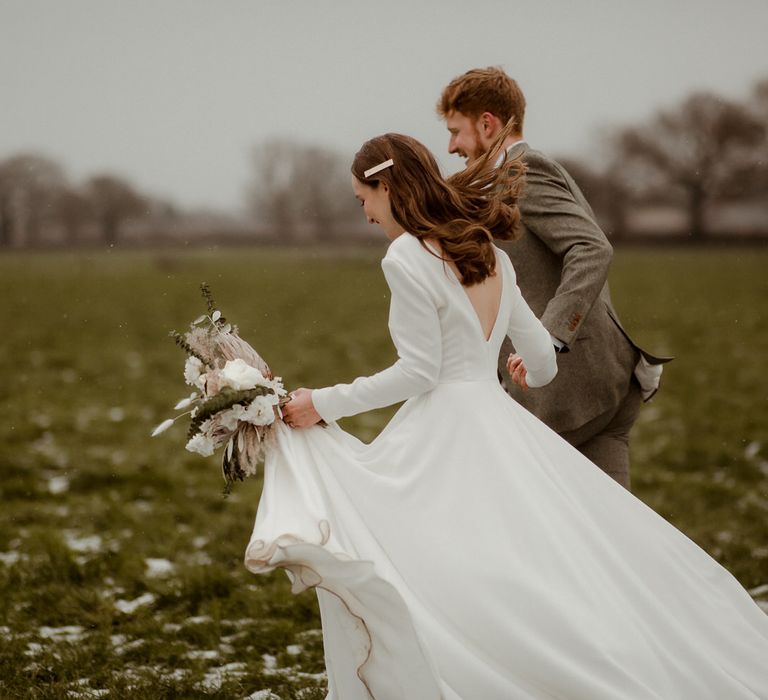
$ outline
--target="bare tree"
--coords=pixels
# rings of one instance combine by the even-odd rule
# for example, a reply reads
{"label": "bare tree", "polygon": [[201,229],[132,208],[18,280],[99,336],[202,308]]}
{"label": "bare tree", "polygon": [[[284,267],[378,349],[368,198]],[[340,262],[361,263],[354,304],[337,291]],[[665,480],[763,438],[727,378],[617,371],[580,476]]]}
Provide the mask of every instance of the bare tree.
{"label": "bare tree", "polygon": [[754,164],[750,167],[743,168],[733,185],[731,194],[736,197],[761,198],[768,198],[768,77],[755,84],[746,105],[752,114],[763,126],[763,139],[753,148]]}
{"label": "bare tree", "polygon": [[303,215],[318,239],[326,239],[334,235],[334,228],[349,217],[350,209],[355,203],[351,188],[351,175],[348,164],[336,153],[319,147],[307,147],[297,167],[297,183]]}
{"label": "bare tree", "polygon": [[9,247],[12,242],[13,225],[12,216],[12,198],[11,179],[5,162],[0,162],[0,247]]}
{"label": "bare tree", "polygon": [[682,195],[688,210],[691,235],[698,238],[706,234],[705,207],[712,199],[727,195],[737,181],[757,168],[754,149],[765,137],[766,125],[758,119],[744,106],[710,94],[695,94],[687,99],[678,109],[658,114],[648,125],[638,128],[629,128],[621,132],[618,140],[619,152],[629,167],[634,163],[644,169],[649,178],[648,188]]}
{"label": "bare tree", "polygon": [[145,209],[145,199],[134,190],[132,186],[122,179],[111,175],[103,174],[92,177],[88,182],[86,188],[87,197],[90,201],[93,213],[101,228],[102,236],[104,242],[111,245],[118,241],[121,226],[126,220],[137,216],[143,213]]}
{"label": "bare tree", "polygon": [[597,170],[583,161],[570,158],[564,158],[559,161],[566,169],[574,179],[591,206],[603,230],[614,240],[624,237],[627,231],[626,218],[629,195],[627,188],[615,171],[613,163],[607,170]]}
{"label": "bare tree", "polygon": [[286,238],[291,239],[295,237],[293,207],[291,201],[291,189],[296,146],[292,142],[283,140],[273,140],[262,144],[254,149],[252,158],[253,170],[253,177],[247,191],[247,202],[250,210],[254,216],[273,228]]}
{"label": "bare tree", "polygon": [[65,188],[59,192],[55,205],[56,216],[64,231],[67,243],[74,245],[79,242],[81,229],[93,216],[92,205],[87,195],[77,189]]}
{"label": "bare tree", "polygon": [[253,153],[253,176],[247,192],[248,205],[253,215],[266,223],[280,236],[292,241],[304,233],[321,240],[333,236],[337,227],[349,219],[354,207],[354,200],[351,193],[349,169],[343,159],[334,152],[326,148],[283,140],[272,140],[258,146]]}
{"label": "bare tree", "polygon": [[756,83],[753,88],[750,100],[750,104],[757,114],[764,122],[768,122],[768,78],[764,78]]}
{"label": "bare tree", "polygon": [[44,225],[55,218],[55,204],[59,194],[67,184],[63,169],[55,162],[42,156],[31,154],[21,154],[10,158],[0,164],[0,240],[8,245],[33,246],[38,245]]}

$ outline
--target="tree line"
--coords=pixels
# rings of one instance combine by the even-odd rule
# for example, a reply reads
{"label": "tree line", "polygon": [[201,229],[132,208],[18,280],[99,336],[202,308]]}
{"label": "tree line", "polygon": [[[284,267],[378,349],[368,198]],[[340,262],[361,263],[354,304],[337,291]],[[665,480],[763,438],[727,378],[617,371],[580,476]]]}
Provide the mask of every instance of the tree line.
{"label": "tree line", "polygon": [[[562,160],[586,194],[606,232],[616,240],[638,232],[631,213],[644,208],[673,208],[685,213],[685,231],[694,240],[710,235],[709,222],[711,209],[724,202],[739,205],[768,202],[768,78],[757,83],[744,101],[731,100],[712,93],[694,93],[670,109],[662,110],[643,123],[615,129],[605,136],[608,155],[600,166],[573,159]],[[0,247],[35,247],[44,242],[70,246],[93,240],[109,246],[119,242],[125,223],[147,221],[166,223],[184,218],[184,213],[172,204],[141,192],[125,179],[110,173],[99,173],[80,183],[71,183],[60,164],[40,154],[23,153],[0,160]],[[361,213],[349,193],[349,158],[324,147],[282,139],[267,141],[255,147],[251,155],[251,177],[245,194],[250,226],[264,237],[285,241],[325,241],[361,231]],[[768,209],[758,232],[768,236]]]}
{"label": "tree line", "polygon": [[62,167],[52,159],[31,153],[22,153],[0,161],[0,247],[35,247],[41,244],[49,231],[54,229],[61,244],[76,245],[82,242],[82,232],[89,225],[97,230],[97,238],[108,246],[118,241],[121,226],[127,220],[147,215],[161,205],[152,198],[139,192],[123,178],[107,173],[94,175],[80,185],[73,185],[66,176]]}
{"label": "tree line", "polygon": [[[616,129],[608,141],[610,155],[602,169],[593,169],[581,163],[571,163],[572,173],[601,217],[605,227],[616,239],[629,234],[632,228],[626,218],[633,208],[663,205],[680,208],[685,214],[687,232],[692,239],[701,239],[711,233],[708,215],[715,206],[729,203],[742,206],[768,203],[768,78],[756,83],[746,101],[733,101],[711,93],[694,93],[672,109],[661,111],[643,124]],[[768,209],[763,209],[761,234],[768,235]]]}

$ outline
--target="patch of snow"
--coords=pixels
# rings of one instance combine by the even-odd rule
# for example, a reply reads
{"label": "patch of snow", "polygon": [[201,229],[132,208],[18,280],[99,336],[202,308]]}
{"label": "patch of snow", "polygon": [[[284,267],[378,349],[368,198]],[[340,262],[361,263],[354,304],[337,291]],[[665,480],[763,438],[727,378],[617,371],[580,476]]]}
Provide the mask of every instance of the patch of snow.
{"label": "patch of snow", "polygon": [[210,565],[214,562],[207,553],[203,551],[194,552],[189,558],[189,561],[193,564],[200,566],[206,566]]}
{"label": "patch of snow", "polygon": [[166,559],[160,558],[145,558],[146,570],[146,576],[152,578],[166,577],[174,573],[175,567],[173,563]]}
{"label": "patch of snow", "polygon": [[8,552],[0,552],[0,563],[10,567],[17,563],[17,562],[21,560],[21,556],[18,552],[14,551]]}
{"label": "patch of snow", "polygon": [[243,618],[243,619],[232,621],[226,621],[230,624],[239,629],[243,627],[253,625],[255,621],[251,618]]}
{"label": "patch of snow", "polygon": [[187,618],[185,622],[187,624],[202,624],[214,621],[212,617],[208,615],[201,615],[199,616],[195,616]]}
{"label": "patch of snow", "polygon": [[155,596],[149,592],[131,601],[129,601],[122,599],[115,601],[114,607],[124,614],[132,614],[139,608],[146,605],[149,605],[155,602]]}
{"label": "patch of snow", "polygon": [[92,535],[78,538],[77,533],[70,531],[65,531],[64,534],[65,543],[69,549],[81,553],[94,553],[100,551],[103,543],[102,538],[98,535]]}
{"label": "patch of snow", "polygon": [[109,419],[113,422],[120,422],[124,420],[125,416],[125,410],[121,407],[113,407],[109,409],[108,414]]}
{"label": "patch of snow", "polygon": [[199,659],[218,659],[220,655],[218,650],[191,650],[184,655],[185,658],[196,660]]}
{"label": "patch of snow", "polygon": [[227,644],[231,644],[236,641],[248,635],[248,631],[241,631],[222,637],[221,638],[221,642]]}
{"label": "patch of snow", "polygon": [[55,466],[59,468],[64,468],[68,465],[69,461],[68,457],[56,443],[54,436],[50,431],[46,431],[37,440],[33,442],[31,446],[34,451],[45,457]]}
{"label": "patch of snow", "polygon": [[56,641],[76,642],[81,641],[84,637],[84,630],[82,626],[65,626],[56,628],[44,626],[39,628],[38,632],[38,636],[44,639],[50,639]]}
{"label": "patch of snow", "polygon": [[[121,655],[131,650],[139,648],[143,646],[145,642],[143,639],[134,639],[134,640],[126,642],[120,645],[116,645],[114,650],[117,654]],[[123,636],[121,635],[115,635],[118,636]]]}
{"label": "patch of snow", "polygon": [[270,689],[266,689],[262,690],[256,691],[244,699],[246,700],[281,700],[279,696],[275,695]]}
{"label": "patch of snow", "polygon": [[34,414],[31,418],[31,422],[36,426],[45,429],[51,427],[52,423],[50,416],[43,414]]}
{"label": "patch of snow", "polygon": [[753,441],[748,444],[744,450],[744,454],[747,459],[751,461],[757,456],[759,452],[761,447],[760,443],[756,441]]}
{"label": "patch of snow", "polygon": [[37,656],[42,652],[44,648],[42,644],[34,642],[30,642],[27,644],[27,648],[24,653],[27,656]]}
{"label": "patch of snow", "polygon": [[213,691],[219,690],[225,681],[229,678],[236,678],[245,675],[247,666],[245,663],[239,663],[235,662],[219,667],[209,669],[206,673],[202,681],[198,684],[205,689]]}
{"label": "patch of snow", "polygon": [[233,662],[211,670],[215,670],[226,673],[244,673],[247,669],[247,664],[244,662]]}
{"label": "patch of snow", "polygon": [[163,676],[166,680],[178,681],[182,680],[189,675],[189,669],[177,668]]}
{"label": "patch of snow", "polygon": [[310,688],[304,688],[297,691],[296,698],[299,699],[306,697],[304,696],[308,696],[315,693],[314,689]]}
{"label": "patch of snow", "polygon": [[70,482],[69,478],[65,476],[54,476],[48,480],[48,490],[50,494],[57,495],[63,493],[69,490]]}
{"label": "patch of snow", "polygon": [[298,639],[318,640],[322,639],[322,629],[310,629],[301,632],[296,635]]}
{"label": "patch of snow", "polygon": [[323,681],[327,680],[327,676],[326,672],[313,673],[299,672],[295,674],[295,678],[306,680]]}
{"label": "patch of snow", "polygon": [[84,688],[80,690],[69,690],[67,693],[67,697],[76,700],[105,697],[109,696],[110,691],[106,689],[100,689]]}

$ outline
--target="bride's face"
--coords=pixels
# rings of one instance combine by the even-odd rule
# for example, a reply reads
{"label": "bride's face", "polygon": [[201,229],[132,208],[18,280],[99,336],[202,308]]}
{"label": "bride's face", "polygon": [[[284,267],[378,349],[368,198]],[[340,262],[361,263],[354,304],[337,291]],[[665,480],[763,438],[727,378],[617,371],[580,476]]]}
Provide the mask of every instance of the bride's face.
{"label": "bride's face", "polygon": [[392,214],[389,196],[389,189],[386,184],[380,183],[378,187],[372,187],[360,182],[357,178],[352,176],[352,185],[355,196],[363,208],[368,223],[379,225],[390,240],[393,240],[403,233],[403,228],[395,220]]}

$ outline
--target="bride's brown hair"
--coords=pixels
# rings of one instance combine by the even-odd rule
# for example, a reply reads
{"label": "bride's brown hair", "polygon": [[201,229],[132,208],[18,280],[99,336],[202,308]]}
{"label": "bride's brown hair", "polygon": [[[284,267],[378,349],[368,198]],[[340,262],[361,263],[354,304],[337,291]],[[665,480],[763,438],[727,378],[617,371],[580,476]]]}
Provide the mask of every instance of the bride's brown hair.
{"label": "bride's brown hair", "polygon": [[[354,176],[363,184],[377,189],[384,182],[389,189],[390,205],[394,220],[423,244],[431,252],[424,239],[434,239],[447,257],[459,269],[463,285],[469,286],[480,283],[495,272],[496,259],[492,244],[493,238],[508,240],[518,237],[520,216],[517,201],[522,190],[525,167],[520,159],[506,159],[499,167],[494,167],[504,140],[513,132],[514,125],[511,120],[500,133],[486,153],[464,170],[447,178],[442,177],[434,157],[426,147],[411,137],[394,133],[385,134],[367,141],[356,154],[351,169]],[[364,172],[390,159],[394,164],[366,178]]]}

